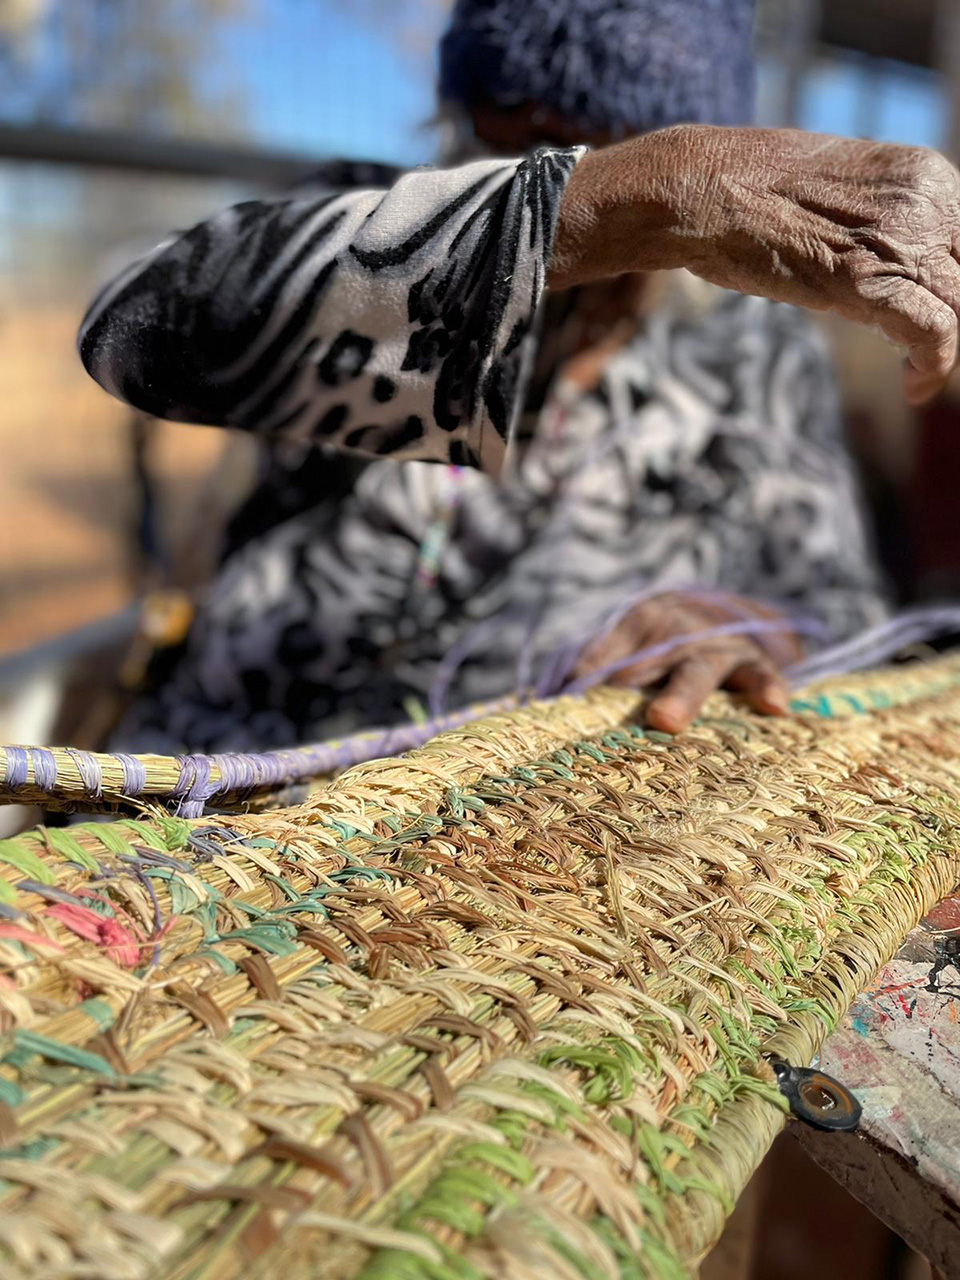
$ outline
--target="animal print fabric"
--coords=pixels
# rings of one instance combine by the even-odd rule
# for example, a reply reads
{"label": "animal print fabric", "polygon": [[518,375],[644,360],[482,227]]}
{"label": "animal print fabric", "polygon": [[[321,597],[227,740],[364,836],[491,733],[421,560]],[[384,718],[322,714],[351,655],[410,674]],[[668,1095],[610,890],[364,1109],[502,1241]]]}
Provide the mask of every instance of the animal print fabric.
{"label": "animal print fabric", "polygon": [[520,161],[486,160],[448,170],[417,170],[401,176],[388,190],[337,191],[240,204],[164,243],[126,271],[96,299],[81,329],[78,348],[86,368],[105,389],[153,416],[243,429],[374,455],[425,458],[500,470],[513,423],[563,190],[582,149],[543,149]]}
{"label": "animal print fabric", "polygon": [[[695,584],[760,597],[819,620],[830,639],[848,635],[881,618],[886,609],[842,435],[829,360],[817,330],[791,308],[723,293],[706,313],[668,305],[644,322],[590,391],[575,389],[544,357],[577,305],[573,294],[539,300],[556,210],[576,153],[542,152],[521,163],[472,165],[442,175],[416,170],[379,195],[311,197],[299,214],[288,201],[231,211],[163,247],[101,294],[85,324],[80,349],[103,385],[164,416],[230,423],[266,433],[273,453],[267,480],[246,506],[231,548],[175,664],[137,703],[114,739],[114,748],[147,751],[265,749],[404,718],[411,701],[444,695],[449,706],[537,683],[559,647],[583,636],[638,591]],[[341,451],[365,448],[393,456],[357,466]],[[413,441],[401,426],[413,417],[419,424]],[[512,431],[515,460],[502,468]],[[268,246],[282,245],[282,272]],[[407,461],[413,452],[448,462]]]}

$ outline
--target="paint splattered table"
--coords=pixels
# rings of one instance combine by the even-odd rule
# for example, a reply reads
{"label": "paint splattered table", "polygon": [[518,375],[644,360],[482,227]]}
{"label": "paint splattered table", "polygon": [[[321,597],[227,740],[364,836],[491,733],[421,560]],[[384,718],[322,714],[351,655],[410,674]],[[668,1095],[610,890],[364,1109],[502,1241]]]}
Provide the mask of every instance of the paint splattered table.
{"label": "paint splattered table", "polygon": [[960,889],[931,912],[869,988],[853,1004],[845,1020],[827,1042],[821,1056],[821,1067],[856,1092],[864,1107],[858,1133],[825,1133],[798,1125],[796,1137],[815,1160],[929,1260],[942,1277],[960,1277]]}

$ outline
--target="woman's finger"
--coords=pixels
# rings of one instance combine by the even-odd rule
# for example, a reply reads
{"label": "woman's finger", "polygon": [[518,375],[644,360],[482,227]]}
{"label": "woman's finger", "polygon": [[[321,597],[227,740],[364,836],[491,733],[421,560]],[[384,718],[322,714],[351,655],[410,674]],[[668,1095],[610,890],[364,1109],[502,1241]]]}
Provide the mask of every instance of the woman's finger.
{"label": "woman's finger", "polygon": [[743,664],[743,651],[739,647],[710,650],[703,650],[680,661],[671,672],[663,688],[654,695],[646,709],[646,720],[649,727],[668,733],[677,733],[688,727],[695,720],[707,698],[724,684],[731,672]]}
{"label": "woman's finger", "polygon": [[639,688],[654,684],[665,676],[678,660],[675,652],[655,659],[632,662],[613,670],[608,670],[611,666],[629,659],[647,647],[646,641],[640,640],[626,645],[615,656],[605,653],[601,660],[595,659],[583,663],[575,674],[575,679],[580,680],[601,671],[606,671],[602,682],[607,685],[623,688]]}
{"label": "woman's finger", "polygon": [[904,397],[908,405],[915,406],[923,405],[935,395],[944,387],[946,380],[943,376],[936,374],[921,373],[912,364],[908,358],[903,360],[903,381]]}
{"label": "woman's finger", "polygon": [[[606,635],[587,649],[578,661],[573,676],[575,680],[590,676],[601,670],[608,671],[603,683],[621,687],[636,688],[654,683],[663,677],[677,662],[677,650],[686,643],[685,635],[705,627],[703,619],[673,605],[671,598],[666,596],[644,602],[633,609]],[[626,661],[648,649],[670,643],[671,638],[676,641],[676,649],[634,662]],[[608,670],[618,663],[624,663],[618,669]]]}
{"label": "woman's finger", "polygon": [[587,647],[578,659],[573,672],[573,678],[581,678],[628,657],[643,648],[650,631],[639,609],[630,612],[609,632]]}
{"label": "woman's finger", "polygon": [[[925,274],[922,283],[937,298],[951,307],[960,319],[960,264],[951,254],[944,254]],[[916,366],[911,356],[904,363],[904,384],[905,398],[909,404],[919,405],[929,399],[941,389],[945,381],[942,370],[923,371]]]}
{"label": "woman's finger", "polygon": [[763,659],[742,663],[730,672],[725,683],[726,688],[743,693],[751,707],[762,714],[775,715],[785,714],[789,708],[789,691],[784,677],[771,663]]}
{"label": "woman's finger", "polygon": [[837,309],[854,319],[878,325],[889,341],[907,348],[908,362],[926,385],[935,385],[948,377],[956,363],[958,350],[958,318],[952,306],[923,286],[904,276],[878,275],[857,283],[857,304]]}

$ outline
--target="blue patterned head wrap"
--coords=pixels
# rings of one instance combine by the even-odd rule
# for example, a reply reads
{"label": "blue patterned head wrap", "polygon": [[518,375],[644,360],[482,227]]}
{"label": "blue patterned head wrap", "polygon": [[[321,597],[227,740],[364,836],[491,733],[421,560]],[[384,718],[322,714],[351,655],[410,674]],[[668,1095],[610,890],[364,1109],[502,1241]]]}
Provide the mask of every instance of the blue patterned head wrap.
{"label": "blue patterned head wrap", "polygon": [[679,123],[744,124],[752,119],[755,76],[752,43],[754,0],[456,0],[451,21],[440,47],[440,99],[469,108],[484,103],[505,107],[531,104],[550,109],[579,126],[625,136]]}

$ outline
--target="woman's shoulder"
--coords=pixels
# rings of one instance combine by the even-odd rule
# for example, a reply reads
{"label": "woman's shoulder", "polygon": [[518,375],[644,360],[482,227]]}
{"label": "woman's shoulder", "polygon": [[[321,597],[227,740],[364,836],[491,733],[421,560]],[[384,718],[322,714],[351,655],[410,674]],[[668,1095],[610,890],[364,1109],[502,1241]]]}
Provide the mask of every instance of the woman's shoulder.
{"label": "woman's shoulder", "polygon": [[405,171],[400,167],[376,161],[337,157],[321,162],[289,189],[288,194],[303,196],[325,193],[338,193],[362,190],[377,190],[390,188]]}

